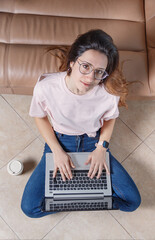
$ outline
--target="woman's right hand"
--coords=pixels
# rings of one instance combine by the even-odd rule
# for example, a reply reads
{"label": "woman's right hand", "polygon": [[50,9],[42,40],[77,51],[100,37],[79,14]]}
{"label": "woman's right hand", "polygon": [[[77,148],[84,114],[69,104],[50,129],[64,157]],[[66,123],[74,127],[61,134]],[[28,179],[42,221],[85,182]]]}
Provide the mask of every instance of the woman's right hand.
{"label": "woman's right hand", "polygon": [[54,159],[54,167],[53,178],[55,178],[58,170],[59,169],[61,176],[63,180],[63,181],[67,181],[66,180],[65,176],[66,177],[70,180],[72,177],[71,167],[74,168],[75,168],[75,167],[72,161],[70,156],[63,150],[59,150],[59,151],[53,153]]}

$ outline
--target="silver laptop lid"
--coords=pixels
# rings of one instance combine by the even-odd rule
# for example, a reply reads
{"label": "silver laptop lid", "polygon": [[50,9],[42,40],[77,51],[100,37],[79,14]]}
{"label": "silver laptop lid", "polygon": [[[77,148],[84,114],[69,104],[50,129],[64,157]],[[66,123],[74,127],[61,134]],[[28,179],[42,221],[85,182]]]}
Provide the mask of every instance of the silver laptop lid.
{"label": "silver laptop lid", "polygon": [[[54,170],[54,166],[53,153],[47,153],[46,156],[46,168],[45,187],[45,197],[53,197],[53,195],[57,195],[66,194],[70,195],[71,194],[81,194],[90,195],[90,193],[92,193],[97,196],[99,195],[97,194],[101,194],[104,196],[112,196],[111,183],[110,175],[106,175],[107,177],[107,189],[99,190],[101,189],[97,190],[98,189],[91,191],[93,190],[69,190],[71,191],[66,190],[56,191],[57,190],[51,191],[50,191],[49,187],[50,175],[50,171],[52,171]],[[90,153],[91,152],[67,152],[67,154],[71,157],[73,164],[74,162],[75,167],[73,171],[76,170],[89,170],[90,166],[90,163],[89,165],[85,165],[86,160],[87,160]],[[109,158],[109,154],[110,153],[106,152],[106,162],[109,169],[110,170]],[[73,177],[74,179],[74,175],[73,173]]]}

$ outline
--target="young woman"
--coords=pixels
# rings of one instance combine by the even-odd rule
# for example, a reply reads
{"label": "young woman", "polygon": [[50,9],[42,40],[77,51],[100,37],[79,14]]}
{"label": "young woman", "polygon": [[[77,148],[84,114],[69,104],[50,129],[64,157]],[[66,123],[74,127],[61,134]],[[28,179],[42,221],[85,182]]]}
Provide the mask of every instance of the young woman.
{"label": "young woman", "polygon": [[[44,213],[41,209],[45,191],[45,154],[48,152],[53,152],[55,169],[52,177],[56,177],[57,171],[59,170],[64,181],[73,177],[71,169],[75,167],[70,157],[66,152],[90,152],[89,157],[84,164],[90,164],[88,173],[88,177],[92,178],[96,177],[99,178],[104,167],[111,176],[113,195],[116,200],[117,207],[123,211],[133,211],[137,209],[140,204],[141,200],[139,192],[135,184],[129,175],[119,162],[113,157],[108,147],[116,119],[119,115],[118,106],[127,106],[125,102],[128,91],[126,82],[119,68],[119,56],[118,51],[111,37],[101,30],[92,30],[79,36],[72,45],[68,54],[62,65],[65,71],[54,73],[44,74],[39,78],[34,90],[30,110],[30,116],[35,118],[36,125],[46,142],[43,155],[41,160],[31,176],[24,190],[21,206],[24,213],[28,216],[34,218],[42,217],[56,212]],[[110,156],[110,173],[106,164],[105,157],[107,150]]]}

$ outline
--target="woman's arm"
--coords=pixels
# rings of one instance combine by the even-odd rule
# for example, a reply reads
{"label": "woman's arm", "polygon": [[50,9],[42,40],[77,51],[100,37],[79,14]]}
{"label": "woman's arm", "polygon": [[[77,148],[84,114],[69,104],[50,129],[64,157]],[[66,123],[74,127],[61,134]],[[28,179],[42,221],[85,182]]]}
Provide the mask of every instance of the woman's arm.
{"label": "woman's arm", "polygon": [[[97,178],[99,178],[101,176],[103,168],[105,168],[107,173],[110,174],[109,170],[106,163],[106,150],[103,146],[97,145],[96,149],[92,152],[90,154],[88,159],[85,164],[87,164],[91,163],[88,174],[88,177],[93,178],[96,174],[98,170],[98,173]],[[110,119],[112,120],[105,121],[104,124],[101,129],[99,141],[108,141],[109,143],[113,130],[116,119]]]}
{"label": "woman's arm", "polygon": [[54,132],[53,128],[50,123],[48,119],[48,117],[40,118],[35,117],[35,122],[39,130],[45,141],[53,152],[54,164],[55,169],[54,170],[53,177],[56,177],[57,171],[59,169],[63,180],[65,181],[67,176],[68,180],[72,178],[71,166],[73,168],[75,168],[75,167],[70,157],[63,149],[57,139]]}
{"label": "woman's arm", "polygon": [[102,127],[100,132],[100,136],[99,141],[105,141],[109,142],[111,138],[112,134],[116,119],[111,119],[107,121],[104,121],[104,123]]}
{"label": "woman's arm", "polygon": [[56,152],[57,151],[62,150],[62,148],[59,143],[55,135],[53,128],[50,123],[47,116],[43,118],[39,118],[35,117],[35,122],[41,134],[45,141],[48,145],[52,151],[52,152]]}

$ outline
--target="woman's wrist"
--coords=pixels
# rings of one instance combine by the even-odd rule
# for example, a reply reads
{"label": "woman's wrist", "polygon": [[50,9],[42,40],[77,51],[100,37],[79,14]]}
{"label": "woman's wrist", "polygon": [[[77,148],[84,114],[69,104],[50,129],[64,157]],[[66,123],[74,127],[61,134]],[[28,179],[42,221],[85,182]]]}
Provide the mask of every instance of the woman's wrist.
{"label": "woman's wrist", "polygon": [[50,147],[53,153],[57,153],[64,150],[62,148],[60,145],[56,145],[51,147]]}
{"label": "woman's wrist", "polygon": [[107,150],[109,146],[109,142],[105,140],[101,141],[100,141],[94,145],[97,147],[101,147]]}
{"label": "woman's wrist", "polygon": [[100,145],[97,145],[96,149],[99,151],[106,152],[107,149]]}

